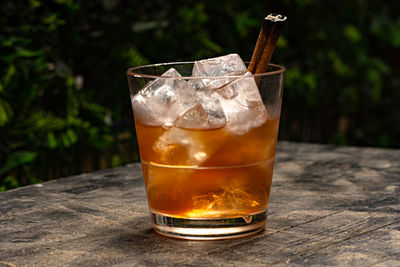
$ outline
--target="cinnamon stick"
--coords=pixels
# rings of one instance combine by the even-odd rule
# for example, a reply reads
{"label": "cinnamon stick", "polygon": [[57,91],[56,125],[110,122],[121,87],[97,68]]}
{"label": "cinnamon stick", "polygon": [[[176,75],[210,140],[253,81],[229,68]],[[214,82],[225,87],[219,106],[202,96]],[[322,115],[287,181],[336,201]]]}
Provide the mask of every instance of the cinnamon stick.
{"label": "cinnamon stick", "polygon": [[285,21],[288,17],[277,14],[269,14],[265,19],[259,34],[257,41],[248,69],[252,74],[263,73],[266,71],[276,45],[283,27]]}

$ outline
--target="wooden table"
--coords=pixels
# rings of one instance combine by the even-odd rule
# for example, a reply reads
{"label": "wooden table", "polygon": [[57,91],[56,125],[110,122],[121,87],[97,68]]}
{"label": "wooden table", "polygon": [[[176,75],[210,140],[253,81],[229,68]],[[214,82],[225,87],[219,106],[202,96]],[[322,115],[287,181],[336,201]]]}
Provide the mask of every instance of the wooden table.
{"label": "wooden table", "polygon": [[263,266],[267,264],[288,265],[311,265],[400,266],[400,150],[389,150],[369,148],[339,147],[299,143],[279,142],[277,159],[266,230],[256,235],[240,239],[217,241],[187,241],[171,239],[155,234],[151,228],[140,165],[136,164],[52,181],[0,193],[0,266],[110,266],[197,265],[220,266]]}

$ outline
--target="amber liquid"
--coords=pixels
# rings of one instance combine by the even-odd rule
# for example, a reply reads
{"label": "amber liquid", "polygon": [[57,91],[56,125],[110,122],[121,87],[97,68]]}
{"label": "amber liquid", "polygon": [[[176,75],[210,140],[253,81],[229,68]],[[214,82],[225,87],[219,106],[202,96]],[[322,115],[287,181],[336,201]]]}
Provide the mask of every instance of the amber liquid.
{"label": "amber liquid", "polygon": [[267,121],[259,127],[254,128],[245,134],[239,135],[231,133],[225,128],[206,130],[158,127],[145,125],[135,121],[139,147],[149,206],[152,211],[160,214],[182,218],[230,218],[246,216],[267,210],[272,178],[279,119]]}

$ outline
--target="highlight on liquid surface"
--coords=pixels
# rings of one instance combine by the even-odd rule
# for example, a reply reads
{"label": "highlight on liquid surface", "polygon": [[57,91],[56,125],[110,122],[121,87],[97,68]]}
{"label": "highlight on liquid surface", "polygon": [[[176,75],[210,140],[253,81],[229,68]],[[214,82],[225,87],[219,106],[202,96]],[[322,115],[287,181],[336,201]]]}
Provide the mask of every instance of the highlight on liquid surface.
{"label": "highlight on liquid surface", "polygon": [[267,209],[272,178],[279,119],[268,120],[260,126],[253,128],[246,133],[240,135],[230,132],[224,127],[216,129],[186,129],[175,127],[166,127],[145,125],[135,120],[136,129],[149,206],[152,211],[157,213],[180,218],[233,218],[260,212]]}

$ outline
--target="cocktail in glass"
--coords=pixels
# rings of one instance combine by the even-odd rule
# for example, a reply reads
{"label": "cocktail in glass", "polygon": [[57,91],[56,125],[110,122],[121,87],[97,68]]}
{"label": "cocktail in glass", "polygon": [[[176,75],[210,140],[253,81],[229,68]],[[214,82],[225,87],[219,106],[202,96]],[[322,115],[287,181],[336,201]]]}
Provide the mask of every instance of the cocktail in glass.
{"label": "cocktail in glass", "polygon": [[263,230],[265,224],[272,179],[283,89],[285,68],[277,65],[270,65],[266,73],[253,75],[249,73],[229,72],[221,76],[191,76],[195,73],[196,63],[188,62],[150,65],[132,68],[127,71],[139,149],[151,218],[154,230],[163,235],[187,239],[220,239],[244,236]]}

